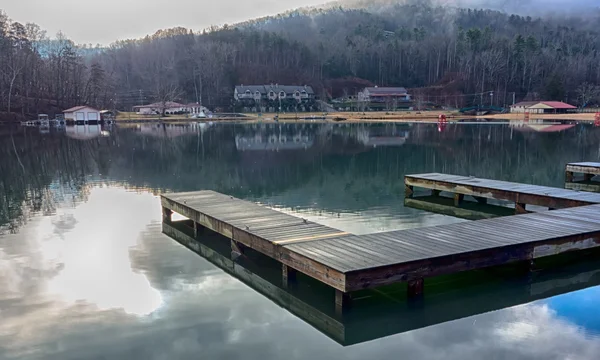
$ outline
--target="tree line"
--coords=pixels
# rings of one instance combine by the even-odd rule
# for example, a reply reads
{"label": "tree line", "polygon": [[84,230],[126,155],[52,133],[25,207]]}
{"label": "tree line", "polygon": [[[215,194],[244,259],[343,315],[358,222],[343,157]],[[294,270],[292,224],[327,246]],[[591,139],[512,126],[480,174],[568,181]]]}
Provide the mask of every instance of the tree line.
{"label": "tree line", "polygon": [[587,14],[579,18],[534,18],[487,10],[459,9],[425,4],[386,4],[385,9],[345,9],[341,7],[295,10],[277,16],[258,19],[231,26],[213,27],[197,33],[183,28],[166,29],[141,39],[118,41],[105,48],[79,47],[60,33],[53,40],[37,25],[12,22],[5,13],[0,13],[0,112],[24,116],[42,112],[57,112],[67,107],[83,104],[115,110],[130,110],[132,106],[158,101],[198,102],[212,109],[231,110],[233,86],[237,84],[285,84],[312,85],[321,99],[348,97],[367,85],[408,87],[417,100],[448,106],[487,104],[502,106],[521,100],[562,100],[586,107],[598,103],[600,79],[600,35],[596,28],[600,14]]}

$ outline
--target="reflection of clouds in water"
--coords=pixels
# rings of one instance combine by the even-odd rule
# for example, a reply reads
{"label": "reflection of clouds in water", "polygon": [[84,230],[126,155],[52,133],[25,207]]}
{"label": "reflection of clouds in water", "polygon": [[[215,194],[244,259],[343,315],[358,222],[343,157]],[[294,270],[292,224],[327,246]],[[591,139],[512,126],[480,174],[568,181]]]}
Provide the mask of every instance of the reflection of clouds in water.
{"label": "reflection of clouds in water", "polygon": [[200,257],[160,233],[160,208],[158,199],[150,194],[134,194],[118,189],[92,189],[88,202],[73,209],[61,209],[55,218],[38,218],[28,224],[20,234],[0,239],[0,358],[61,359],[104,358],[150,359],[180,359],[195,358],[220,359],[362,359],[367,358],[454,359],[508,358],[513,359],[590,359],[600,351],[600,341],[555,313],[544,301],[480,315],[344,348],[263,296],[216,268]]}

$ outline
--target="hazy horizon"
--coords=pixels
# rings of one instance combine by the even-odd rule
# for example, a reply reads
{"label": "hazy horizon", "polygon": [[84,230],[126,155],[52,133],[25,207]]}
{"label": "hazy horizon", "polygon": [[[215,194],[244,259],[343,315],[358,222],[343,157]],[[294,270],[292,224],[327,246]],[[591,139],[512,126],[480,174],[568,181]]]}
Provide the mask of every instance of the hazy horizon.
{"label": "hazy horizon", "polygon": [[[274,0],[254,0],[243,2],[224,0],[215,2],[187,0],[170,0],[166,6],[163,0],[144,0],[143,5],[119,0],[105,0],[100,2],[95,0],[53,0],[52,3],[42,0],[20,0],[1,5],[0,10],[4,10],[11,19],[24,24],[30,22],[38,24],[51,38],[61,31],[70,39],[79,44],[108,45],[118,40],[138,38],[153,34],[160,29],[183,27],[198,31],[214,25],[233,24],[304,7],[324,5],[335,1],[328,0],[300,0],[292,4]],[[566,8],[563,0],[426,0],[434,4],[486,8],[535,16],[544,14],[565,15],[583,10],[600,9],[595,0],[575,0]],[[423,0],[372,0],[369,4],[384,4],[410,2],[419,2]],[[353,6],[364,1],[358,0],[338,0],[337,3]]]}
{"label": "hazy horizon", "polygon": [[322,0],[301,0],[292,4],[274,0],[253,0],[246,2],[227,0],[215,1],[171,0],[166,7],[164,0],[145,0],[142,4],[117,0],[92,1],[88,0],[54,0],[50,3],[42,0],[21,0],[2,4],[0,8],[13,20],[22,23],[36,23],[52,37],[61,30],[68,38],[79,44],[107,45],[115,41],[143,37],[164,28],[181,27],[199,30],[215,25],[236,23],[260,17],[276,14],[300,7],[318,5],[327,2]]}

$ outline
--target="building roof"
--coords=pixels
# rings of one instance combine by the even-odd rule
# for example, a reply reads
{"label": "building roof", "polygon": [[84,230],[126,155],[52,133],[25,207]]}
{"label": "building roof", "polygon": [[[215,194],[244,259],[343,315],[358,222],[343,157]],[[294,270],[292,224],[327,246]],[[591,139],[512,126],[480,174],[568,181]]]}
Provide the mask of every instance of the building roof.
{"label": "building roof", "polygon": [[[187,106],[176,102],[168,101],[164,103],[164,107],[167,109],[174,108],[178,108],[185,107]],[[163,102],[159,102],[155,103],[146,105],[139,105],[132,107],[135,108],[163,108]]]}
{"label": "building roof", "polygon": [[407,91],[406,88],[402,87],[367,87],[364,91],[368,91],[369,95],[374,96],[388,96],[403,95],[407,95]]}
{"label": "building roof", "polygon": [[563,102],[557,101],[524,101],[513,105],[510,107],[514,107],[537,108],[542,108],[563,109],[576,109],[577,107]]}
{"label": "building roof", "polygon": [[535,105],[539,103],[539,101],[524,101],[511,105],[511,107],[527,107]]}
{"label": "building roof", "polygon": [[70,113],[74,112],[87,108],[97,111],[100,111],[90,106],[77,106],[75,107],[74,107],[64,110],[63,113]]}
{"label": "building roof", "polygon": [[287,94],[295,93],[296,91],[300,92],[304,91],[308,94],[314,94],[314,91],[312,87],[307,85],[283,85],[274,84],[270,85],[240,85],[235,87],[236,93],[244,93],[249,90],[252,93],[259,92],[262,94],[266,94],[271,91],[277,92],[283,91]]}
{"label": "building roof", "polygon": [[557,101],[544,101],[540,103],[542,103],[545,105],[549,106],[556,109],[576,109],[577,107],[563,102]]}

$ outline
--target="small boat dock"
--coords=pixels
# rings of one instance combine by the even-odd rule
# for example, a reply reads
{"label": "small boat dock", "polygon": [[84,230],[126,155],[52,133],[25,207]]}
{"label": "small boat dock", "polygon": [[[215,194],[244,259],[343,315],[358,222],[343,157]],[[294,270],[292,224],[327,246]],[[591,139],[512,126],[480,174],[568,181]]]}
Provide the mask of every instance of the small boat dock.
{"label": "small boat dock", "polygon": [[502,181],[436,173],[412,175],[405,176],[406,197],[414,197],[415,188],[430,189],[433,196],[438,195],[442,192],[453,193],[456,207],[465,200],[465,196],[471,196],[475,201],[486,204],[489,199],[513,202],[515,206],[515,213],[520,214],[526,213],[526,205],[533,205],[555,209],[559,209],[596,204],[600,204],[600,194],[581,192],[572,190]]}
{"label": "small boat dock", "polygon": [[421,296],[425,278],[512,263],[522,263],[528,268],[535,259],[573,251],[600,247],[600,204],[600,194],[581,193],[567,190],[478,179],[439,174],[411,175],[406,177],[407,187],[415,187],[416,181],[436,191],[454,190],[458,194],[476,196],[480,198],[499,198],[514,201],[518,204],[531,204],[566,209],[490,219],[447,225],[358,236],[318,224],[256,204],[212,191],[204,191],[161,195],[164,222],[170,223],[172,213],[176,212],[191,220],[196,237],[208,229],[223,235],[230,239],[233,258],[242,255],[246,248],[251,248],[281,263],[283,285],[295,280],[296,273],[300,272],[334,288],[336,292],[336,306],[341,309],[349,303],[352,292],[397,283],[408,283],[408,296]]}

